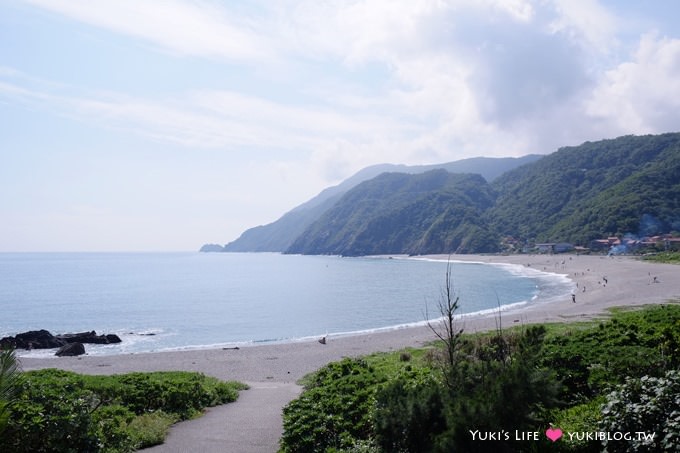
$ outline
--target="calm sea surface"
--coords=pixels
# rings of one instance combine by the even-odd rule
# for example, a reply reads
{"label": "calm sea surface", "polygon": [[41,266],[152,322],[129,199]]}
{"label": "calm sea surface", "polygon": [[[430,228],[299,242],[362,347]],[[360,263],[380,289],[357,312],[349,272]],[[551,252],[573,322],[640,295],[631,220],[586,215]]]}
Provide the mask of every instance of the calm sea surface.
{"label": "calm sea surface", "polygon": [[[116,333],[124,340],[120,345],[85,346],[89,354],[108,354],[238,345],[265,342],[284,341],[389,328],[424,322],[426,310],[433,318],[445,281],[446,262],[414,259],[351,258],[270,254],[193,253],[0,253],[0,337],[31,330],[46,329],[55,334],[94,330],[100,333]],[[453,281],[461,302],[460,314],[496,309],[499,304],[539,303],[569,294],[570,284],[564,277],[542,273],[519,266],[453,263]],[[54,351],[32,351],[30,355],[52,355]]]}

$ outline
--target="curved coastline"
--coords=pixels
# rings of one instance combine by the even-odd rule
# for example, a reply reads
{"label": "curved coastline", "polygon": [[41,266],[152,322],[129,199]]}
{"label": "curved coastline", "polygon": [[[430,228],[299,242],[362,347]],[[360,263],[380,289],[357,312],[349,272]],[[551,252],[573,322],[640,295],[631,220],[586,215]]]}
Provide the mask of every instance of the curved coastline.
{"label": "curved coastline", "polygon": [[[296,382],[305,375],[328,363],[342,358],[422,346],[436,339],[427,326],[417,326],[395,330],[334,338],[321,345],[317,340],[280,344],[263,344],[237,349],[213,349],[105,356],[90,356],[38,359],[25,358],[20,360],[25,370],[55,367],[87,374],[113,374],[137,371],[162,371],[181,370],[196,371],[222,379],[243,381],[252,387],[236,403],[211,410],[205,417],[178,425],[173,429],[163,445],[147,450],[152,452],[185,451],[199,446],[207,451],[219,451],[228,442],[244,451],[277,451],[279,438],[282,432],[281,409],[302,390]],[[608,308],[618,306],[629,307],[655,303],[680,302],[680,282],[677,265],[641,262],[629,257],[610,258],[594,256],[574,257],[569,265],[556,273],[570,276],[579,290],[574,304],[570,297],[544,304],[530,304],[502,313],[502,326],[508,326],[547,322],[581,321],[605,316]],[[539,269],[554,267],[557,256],[456,256],[460,260],[526,265]],[[467,332],[496,329],[498,320],[492,313],[461,319],[461,326]],[[219,439],[219,448],[211,450],[209,441]],[[248,413],[259,421],[255,429]],[[608,283],[603,285],[602,277],[606,277]]]}
{"label": "curved coastline", "polygon": [[[121,344],[101,346],[94,345],[87,348],[87,356],[108,356],[189,351],[236,349],[292,343],[315,342],[322,336],[332,339],[379,334],[406,329],[426,327],[430,323],[437,322],[437,318],[425,319],[424,315],[417,320],[400,322],[389,325],[370,326],[354,330],[333,330],[311,333],[298,337],[268,337],[238,340],[217,341],[201,344],[172,344],[168,345],[162,338],[178,334],[158,328],[150,328],[143,332],[134,332],[130,329],[122,329],[114,332],[125,340]],[[510,292],[503,293],[502,287],[498,291],[502,296],[498,306],[489,306],[488,302],[481,307],[474,301],[487,300],[488,295],[479,294],[471,299],[461,296],[461,308],[456,317],[460,320],[492,315],[519,310],[533,304],[549,303],[553,300],[567,297],[573,284],[570,279],[563,275],[539,270],[515,264],[478,261],[462,259],[450,259],[453,264],[491,266],[500,269],[505,273],[526,279],[527,284],[535,288],[531,296]],[[433,256],[391,256],[390,259],[444,263],[449,261],[449,257]],[[19,356],[26,359],[51,359],[54,351],[38,349],[31,351],[17,351]],[[371,256],[364,258],[388,259],[388,256]],[[467,301],[473,301],[468,306]]]}
{"label": "curved coastline", "polygon": [[[291,383],[328,362],[343,357],[421,346],[435,339],[424,322],[416,324],[330,336],[326,345],[321,345],[313,338],[282,342],[252,343],[239,348],[226,350],[222,347],[115,355],[91,355],[74,358],[21,358],[24,369],[57,367],[81,372],[103,374],[138,371],[185,369],[201,371],[220,378],[254,381],[280,380]],[[503,311],[503,325],[586,320],[606,315],[607,308],[618,306],[634,306],[649,303],[664,303],[672,299],[680,299],[680,280],[676,278],[678,268],[674,265],[643,262],[631,257],[574,256],[563,267],[555,264],[563,260],[563,256],[537,255],[453,255],[452,259],[468,262],[511,264],[530,267],[535,270],[552,272],[570,278],[574,283],[576,302],[572,302],[570,296],[558,297],[548,303],[525,303],[510,307]],[[497,310],[460,317],[461,327],[470,332],[495,328]],[[433,255],[421,258],[447,260],[449,255]],[[608,277],[608,284],[603,284],[603,277]],[[659,283],[652,283],[654,275]]]}

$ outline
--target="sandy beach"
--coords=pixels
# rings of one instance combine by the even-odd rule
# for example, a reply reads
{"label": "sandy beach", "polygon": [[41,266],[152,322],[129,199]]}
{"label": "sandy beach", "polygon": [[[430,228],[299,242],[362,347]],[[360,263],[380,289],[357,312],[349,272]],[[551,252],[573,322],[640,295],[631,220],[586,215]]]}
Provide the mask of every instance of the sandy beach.
{"label": "sandy beach", "polygon": [[[349,356],[357,356],[379,351],[389,351],[421,346],[435,339],[428,327],[412,327],[363,335],[329,338],[325,345],[315,341],[243,347],[239,349],[220,349],[106,356],[84,356],[71,358],[21,359],[23,370],[55,367],[87,374],[113,374],[136,371],[181,370],[197,371],[226,380],[238,380],[250,384],[252,388],[242,394],[243,401],[209,411],[206,417],[175,426],[165,445],[154,448],[158,451],[183,451],[190,447],[205,451],[276,451],[278,437],[281,431],[280,408],[301,390],[294,384],[300,378],[329,362]],[[530,267],[536,270],[567,275],[573,282],[573,295],[567,294],[563,299],[548,302],[537,300],[523,307],[502,312],[503,327],[530,323],[578,321],[606,315],[606,309],[615,306],[634,306],[680,300],[680,266],[645,262],[629,257],[554,255],[521,255],[505,256],[455,255],[452,260],[513,264]],[[496,328],[497,314],[463,318],[459,323],[468,332]],[[430,256],[445,261],[448,256]],[[237,419],[243,419],[243,426],[239,426]],[[259,421],[253,425],[253,417]]]}

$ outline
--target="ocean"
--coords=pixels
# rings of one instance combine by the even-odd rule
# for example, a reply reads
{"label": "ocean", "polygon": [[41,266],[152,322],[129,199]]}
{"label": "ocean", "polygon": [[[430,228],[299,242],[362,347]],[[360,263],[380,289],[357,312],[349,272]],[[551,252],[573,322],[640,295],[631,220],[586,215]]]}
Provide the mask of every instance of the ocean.
{"label": "ocean", "polygon": [[[305,256],[267,253],[0,253],[0,337],[31,330],[45,329],[55,334],[95,330],[100,334],[116,333],[124,341],[116,345],[85,345],[89,355],[101,355],[218,347],[230,347],[272,342],[297,341],[324,336],[343,335],[421,324],[437,316],[437,305],[445,285],[446,262],[426,259],[395,257],[346,258],[333,256]],[[518,306],[531,303],[548,303],[553,299],[568,297],[572,285],[566,277],[519,266],[452,262],[453,287],[460,298],[460,315]],[[53,355],[53,349],[18,353],[36,357]]]}

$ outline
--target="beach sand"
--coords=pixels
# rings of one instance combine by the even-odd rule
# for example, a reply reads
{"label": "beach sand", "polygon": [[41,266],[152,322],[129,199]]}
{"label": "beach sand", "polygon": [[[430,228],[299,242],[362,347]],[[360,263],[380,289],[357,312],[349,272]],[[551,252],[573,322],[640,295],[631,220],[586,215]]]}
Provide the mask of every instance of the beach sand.
{"label": "beach sand", "polygon": [[[428,327],[420,326],[353,336],[328,337],[326,344],[312,341],[242,347],[238,349],[217,349],[105,356],[86,356],[67,358],[21,358],[23,370],[54,367],[89,374],[114,374],[136,371],[180,370],[197,371],[226,380],[237,380],[251,384],[251,389],[242,394],[242,401],[211,410],[202,418],[176,425],[164,445],[151,449],[158,451],[276,451],[281,430],[280,409],[300,391],[295,381],[331,361],[382,351],[391,351],[409,347],[420,347],[436,339]],[[536,270],[567,275],[573,282],[575,303],[569,293],[562,299],[548,302],[537,300],[521,308],[504,311],[501,317],[503,327],[544,322],[578,321],[606,316],[608,307],[663,303],[673,300],[680,301],[680,267],[675,265],[651,263],[628,257],[557,255],[513,255],[509,256],[453,255],[451,260],[514,264],[531,267]],[[459,325],[467,332],[495,329],[498,321],[498,314],[462,318]],[[429,258],[446,260],[448,255],[429,256]]]}

